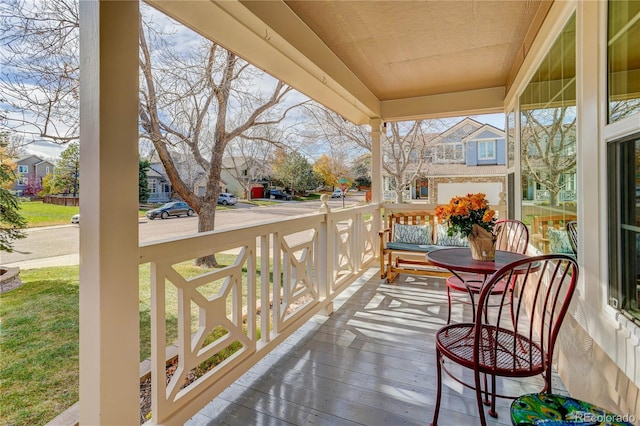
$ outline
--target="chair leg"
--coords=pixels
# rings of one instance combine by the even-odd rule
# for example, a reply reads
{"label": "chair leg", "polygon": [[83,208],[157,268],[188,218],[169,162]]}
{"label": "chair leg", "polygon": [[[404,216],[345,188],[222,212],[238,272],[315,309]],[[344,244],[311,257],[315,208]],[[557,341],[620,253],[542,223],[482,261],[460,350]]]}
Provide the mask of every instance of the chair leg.
{"label": "chair leg", "polygon": [[544,381],[545,383],[544,388],[542,392],[545,393],[552,393],[552,389],[551,378],[552,372],[551,363],[548,363],[548,365],[545,371],[544,376]]}
{"label": "chair leg", "polygon": [[482,395],[483,391],[482,389],[480,375],[480,371],[474,371],[475,381],[475,387],[477,404],[480,420],[481,426],[486,426],[486,421],[485,417],[483,399]]}
{"label": "chair leg", "polygon": [[442,367],[441,362],[442,364],[442,357],[440,351],[436,350],[437,374],[437,395],[435,409],[433,419],[430,426],[437,426],[441,399],[442,383],[442,373],[441,371]]}
{"label": "chair leg", "polygon": [[492,374],[491,379],[492,386],[491,389],[491,404],[490,408],[488,412],[491,417],[497,418],[498,414],[495,407],[496,401],[496,376]]}
{"label": "chair leg", "polygon": [[487,406],[489,406],[491,402],[489,396],[489,389],[488,385],[487,374],[483,373],[484,388],[483,395],[483,404]]}
{"label": "chair leg", "polygon": [[451,317],[451,308],[452,310],[451,303],[451,298],[450,289],[448,285],[447,288],[447,292],[448,310],[447,325],[451,324],[450,323]]}

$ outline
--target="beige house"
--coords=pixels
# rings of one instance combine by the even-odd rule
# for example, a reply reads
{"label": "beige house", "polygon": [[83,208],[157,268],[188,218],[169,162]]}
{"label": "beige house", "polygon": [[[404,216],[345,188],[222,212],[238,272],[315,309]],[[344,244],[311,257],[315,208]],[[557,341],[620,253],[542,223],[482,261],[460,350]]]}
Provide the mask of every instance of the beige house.
{"label": "beige house", "polygon": [[[372,153],[372,204],[342,211],[330,211],[326,205],[317,214],[286,219],[286,223],[261,224],[139,247],[137,211],[138,118],[138,2],[80,1],[81,63],[81,170],[83,185],[93,188],[81,201],[83,220],[80,227],[80,424],[137,424],[139,412],[139,297],[137,285],[139,264],[151,263],[153,300],[152,376],[154,401],[151,424],[177,424],[186,421],[315,314],[332,310],[334,298],[364,273],[376,268],[376,237],[383,206],[380,138],[383,122],[420,118],[462,116],[505,112],[507,127],[507,199],[510,214],[532,226],[537,216],[577,216],[579,285],[557,345],[557,372],[571,395],[640,419],[640,323],[637,202],[640,164],[640,47],[640,10],[634,1],[526,1],[424,2],[165,1],[147,3],[222,45],[357,124],[370,124]],[[183,389],[177,379],[165,384],[165,365],[166,285],[179,292],[182,307],[197,305],[193,330],[189,310],[180,308],[179,377],[228,344],[225,339],[204,346],[204,329],[222,324],[228,332],[225,338],[241,343],[242,349],[215,370]],[[233,299],[229,313],[219,307],[241,290],[232,268],[192,282],[174,274],[172,264],[232,248],[247,271],[248,300]],[[205,300],[197,290],[206,280],[228,278],[224,292]],[[257,261],[274,258],[272,274],[255,274]],[[549,192],[548,199],[529,199],[526,189],[531,184]],[[575,200],[565,201],[558,194],[573,184],[567,176],[575,176]],[[413,393],[414,399],[424,401],[425,420],[432,411],[425,395]],[[286,237],[302,232],[310,235],[310,240],[296,243]],[[278,310],[269,307],[269,293],[282,298]],[[293,304],[301,288],[309,298],[302,304]],[[120,215],[112,215],[115,194]],[[263,315],[258,319],[255,306],[260,301]],[[451,406],[462,407],[450,392]],[[241,327],[244,314],[248,319],[248,328]]]}

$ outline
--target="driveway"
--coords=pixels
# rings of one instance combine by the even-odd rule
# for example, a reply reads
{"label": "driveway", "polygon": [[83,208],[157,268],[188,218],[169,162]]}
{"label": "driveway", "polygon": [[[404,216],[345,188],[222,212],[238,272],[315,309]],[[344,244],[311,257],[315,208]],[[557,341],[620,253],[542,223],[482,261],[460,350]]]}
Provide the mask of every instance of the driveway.
{"label": "driveway", "polygon": [[[37,268],[47,266],[57,266],[78,264],[79,243],[79,225],[62,225],[53,227],[31,228],[26,231],[27,238],[15,241],[13,253],[0,252],[0,264],[13,267],[18,266],[24,269]],[[321,204],[320,200],[303,202],[290,201],[271,206],[258,206],[240,203],[234,208],[216,211],[216,229],[223,229],[237,226],[239,224],[251,224],[305,214],[317,211]],[[197,233],[197,217],[172,218],[151,220],[144,218],[139,218],[139,241],[142,243],[189,235]],[[355,205],[364,199],[364,194],[354,194],[347,197],[345,201],[346,206]],[[329,204],[330,208],[342,208],[342,199],[330,199]]]}

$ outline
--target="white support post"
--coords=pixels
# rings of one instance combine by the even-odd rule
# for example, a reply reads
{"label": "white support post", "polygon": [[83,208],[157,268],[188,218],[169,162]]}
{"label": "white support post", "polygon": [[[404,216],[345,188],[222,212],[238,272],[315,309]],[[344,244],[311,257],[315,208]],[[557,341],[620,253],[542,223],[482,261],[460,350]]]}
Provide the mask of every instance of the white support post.
{"label": "white support post", "polygon": [[576,78],[581,83],[576,86],[577,119],[576,140],[578,201],[577,205],[578,229],[578,263],[587,272],[580,274],[580,285],[583,297],[596,312],[600,311],[606,303],[607,298],[603,296],[603,289],[599,286],[585,284],[585,277],[601,277],[604,273],[606,282],[607,265],[606,256],[600,257],[604,252],[600,250],[584,249],[606,245],[606,216],[607,200],[599,196],[603,193],[592,189],[600,186],[602,175],[593,171],[602,170],[598,166],[606,163],[601,162],[603,153],[600,135],[601,123],[605,122],[606,113],[602,107],[596,109],[596,105],[605,105],[599,96],[605,96],[604,86],[599,93],[599,87],[602,83],[599,59],[605,56],[606,52],[599,52],[603,47],[599,35],[606,31],[606,23],[599,20],[599,16],[606,16],[606,6],[598,2],[579,2],[576,7],[576,53],[577,59]]}
{"label": "white support post", "polygon": [[372,179],[371,183],[372,197],[372,203],[379,205],[382,201],[382,158],[381,135],[381,131],[382,123],[381,119],[373,119],[369,122],[371,129],[371,142],[372,152],[371,171]]}
{"label": "white support post", "polygon": [[[382,219],[380,213],[380,207],[383,201],[382,192],[382,143],[381,139],[382,127],[382,119],[372,119],[370,122],[372,144],[371,142],[372,151],[371,170],[372,180],[371,184],[372,198],[372,203],[377,206],[377,214],[373,221],[373,229],[374,235],[377,235],[382,227]],[[379,252],[377,256],[381,255]]]}
{"label": "white support post", "polygon": [[[330,237],[329,233],[333,231],[330,228],[330,209],[328,205],[329,197],[327,194],[322,194],[321,199],[322,204],[318,212],[324,215],[324,219],[320,225],[320,230],[318,238],[318,269],[319,291],[321,300],[325,301],[331,297],[331,288],[333,276],[331,247],[329,243]],[[333,313],[333,301],[329,301],[322,312],[325,316]]]}
{"label": "white support post", "polygon": [[80,425],[110,425],[139,424],[139,414],[138,202],[138,55],[139,1],[80,1],[80,174],[82,181],[80,201],[81,221],[80,232]]}

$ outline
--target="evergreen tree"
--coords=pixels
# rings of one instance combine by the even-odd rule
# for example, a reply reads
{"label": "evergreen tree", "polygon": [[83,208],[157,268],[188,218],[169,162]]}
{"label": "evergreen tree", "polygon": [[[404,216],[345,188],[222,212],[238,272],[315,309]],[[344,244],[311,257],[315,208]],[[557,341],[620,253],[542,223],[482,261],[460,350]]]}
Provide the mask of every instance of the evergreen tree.
{"label": "evergreen tree", "polygon": [[296,151],[292,151],[288,153],[279,148],[276,153],[276,158],[274,166],[274,172],[273,176],[275,180],[279,181],[282,185],[291,189],[292,195],[297,190],[304,190],[316,187],[323,180],[314,171],[312,166],[309,162],[303,155]]}
{"label": "evergreen tree", "polygon": [[60,158],[56,166],[54,173],[54,187],[58,193],[72,193],[74,197],[78,194],[79,188],[79,146],[78,142],[71,142],[65,150],[61,153]]}
{"label": "evergreen tree", "polygon": [[351,168],[350,173],[354,178],[356,186],[371,187],[371,154],[365,154],[355,160]]}
{"label": "evergreen tree", "polygon": [[27,237],[23,230],[26,226],[26,220],[20,215],[18,197],[11,192],[7,186],[15,181],[16,177],[14,172],[9,162],[5,160],[3,150],[4,148],[3,139],[0,139],[0,251],[13,252],[13,240]]}
{"label": "evergreen tree", "polygon": [[148,185],[147,174],[150,167],[150,160],[144,160],[140,159],[139,162],[139,203],[145,203],[148,201],[150,193]]}

